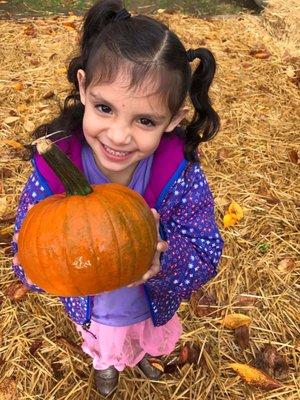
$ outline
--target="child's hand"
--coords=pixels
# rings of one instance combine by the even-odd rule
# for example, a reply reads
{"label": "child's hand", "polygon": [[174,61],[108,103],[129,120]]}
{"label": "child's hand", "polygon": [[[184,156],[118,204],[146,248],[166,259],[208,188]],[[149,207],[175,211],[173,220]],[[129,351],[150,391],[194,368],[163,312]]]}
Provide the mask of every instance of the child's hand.
{"label": "child's hand", "polygon": [[149,279],[153,277],[159,272],[160,268],[160,254],[168,249],[168,244],[167,242],[162,240],[159,231],[159,220],[160,216],[159,215],[155,209],[151,209],[152,212],[154,216],[156,223],[157,230],[158,236],[157,250],[154,257],[152,264],[148,271],[143,275],[142,279],[127,286],[127,287],[131,287],[140,285],[144,283]]}

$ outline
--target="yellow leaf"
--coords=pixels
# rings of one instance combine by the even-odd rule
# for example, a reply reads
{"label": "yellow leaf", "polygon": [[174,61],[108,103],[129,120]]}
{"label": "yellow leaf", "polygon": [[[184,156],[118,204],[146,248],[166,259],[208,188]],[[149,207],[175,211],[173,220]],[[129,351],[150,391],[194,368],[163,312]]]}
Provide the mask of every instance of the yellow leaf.
{"label": "yellow leaf", "polygon": [[232,226],[236,223],[237,220],[233,215],[229,214],[225,214],[223,218],[223,223],[225,228]]}
{"label": "yellow leaf", "polygon": [[16,141],[11,139],[12,140],[4,140],[4,143],[16,149],[24,148],[22,147],[24,146],[20,143]]}
{"label": "yellow leaf", "polygon": [[5,118],[3,122],[8,125],[12,124],[19,120],[19,117],[15,116],[12,116]]}
{"label": "yellow leaf", "polygon": [[14,84],[13,87],[14,89],[20,91],[24,89],[24,86],[22,82],[18,82]]}
{"label": "yellow leaf", "polygon": [[238,203],[234,201],[232,201],[228,209],[229,214],[230,214],[235,217],[235,219],[239,221],[240,220],[243,218],[244,214],[242,209]]}
{"label": "yellow leaf", "polygon": [[35,126],[35,124],[31,121],[27,121],[23,124],[23,128],[24,128],[26,132],[32,132],[34,130]]}
{"label": "yellow leaf", "polygon": [[267,390],[272,390],[277,388],[282,387],[282,384],[268,375],[258,369],[246,364],[236,363],[231,363],[227,365],[238,373],[241,378],[247,383],[255,387],[260,388]]}
{"label": "yellow leaf", "polygon": [[223,326],[230,329],[235,329],[242,326],[250,324],[252,320],[249,316],[242,314],[237,313],[233,314],[230,314],[226,316],[220,321]]}

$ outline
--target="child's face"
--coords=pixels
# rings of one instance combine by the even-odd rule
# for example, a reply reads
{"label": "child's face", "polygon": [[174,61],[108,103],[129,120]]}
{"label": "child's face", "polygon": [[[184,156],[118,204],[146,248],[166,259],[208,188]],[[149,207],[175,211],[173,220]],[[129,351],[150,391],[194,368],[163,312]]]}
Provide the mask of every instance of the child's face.
{"label": "child's face", "polygon": [[83,131],[87,142],[92,149],[97,166],[111,181],[127,185],[130,181],[138,162],[154,153],[164,132],[171,132],[179,123],[186,114],[186,109],[181,110],[173,119],[167,106],[161,100],[161,94],[153,94],[153,85],[147,83],[139,89],[128,89],[126,79],[120,76],[112,83],[91,85],[86,88],[84,84],[85,76],[81,69],[78,74],[81,101],[85,106],[83,121]]}

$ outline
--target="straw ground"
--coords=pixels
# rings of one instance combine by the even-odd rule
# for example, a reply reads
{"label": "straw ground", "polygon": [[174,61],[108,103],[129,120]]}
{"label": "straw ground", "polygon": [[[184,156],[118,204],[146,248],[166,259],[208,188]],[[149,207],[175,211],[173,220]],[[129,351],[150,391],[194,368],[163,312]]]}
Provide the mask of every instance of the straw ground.
{"label": "straw ground", "polygon": [[[262,16],[241,15],[236,18],[200,20],[185,15],[160,13],[156,16],[169,24],[183,39],[187,48],[205,46],[214,51],[218,64],[217,76],[211,92],[214,104],[222,119],[222,129],[215,139],[201,147],[202,164],[215,197],[216,217],[225,241],[225,246],[218,274],[205,288],[205,292],[216,299],[215,314],[201,318],[195,316],[189,303],[182,304],[179,313],[184,325],[184,333],[176,350],[186,342],[193,342],[201,348],[201,356],[198,365],[186,365],[176,373],[167,376],[160,384],[144,380],[136,370],[126,369],[122,375],[119,389],[113,398],[119,400],[232,399],[265,399],[294,400],[300,397],[299,370],[299,276],[297,272],[299,248],[299,164],[297,151],[299,144],[299,56],[295,42],[297,32],[290,34],[295,21],[297,1],[270,0],[270,5]],[[58,300],[51,296],[28,293],[22,301],[14,302],[7,297],[6,290],[16,279],[11,270],[11,256],[8,242],[13,226],[9,214],[15,212],[21,189],[31,171],[30,163],[20,159],[17,143],[29,143],[31,129],[55,115],[69,88],[65,77],[67,56],[77,41],[80,18],[70,16],[65,18],[15,21],[1,21],[1,60],[0,75],[1,105],[1,197],[6,205],[6,222],[2,220],[1,231],[1,266],[0,385],[16,384],[18,395],[2,399],[39,400],[84,400],[101,398],[92,387],[91,360],[69,341],[80,345],[81,340]],[[254,364],[257,353],[269,342],[288,360],[289,372],[281,388],[268,392],[246,386],[226,364],[233,361]],[[220,315],[241,311],[253,318],[250,328],[250,348],[244,351],[235,343],[232,332],[220,326]],[[244,218],[232,228],[224,229],[222,219],[232,199],[238,202],[244,210]],[[256,295],[256,304],[241,307],[237,302],[241,293]],[[292,260],[286,265],[281,260]]]}

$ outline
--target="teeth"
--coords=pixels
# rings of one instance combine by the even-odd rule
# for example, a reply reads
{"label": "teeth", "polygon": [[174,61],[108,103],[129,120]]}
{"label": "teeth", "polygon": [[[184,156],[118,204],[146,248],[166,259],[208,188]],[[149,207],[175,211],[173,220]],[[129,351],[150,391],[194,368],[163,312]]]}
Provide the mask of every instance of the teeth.
{"label": "teeth", "polygon": [[105,149],[108,153],[118,157],[123,157],[129,154],[129,152],[124,152],[116,151],[112,149],[105,145],[104,144]]}

